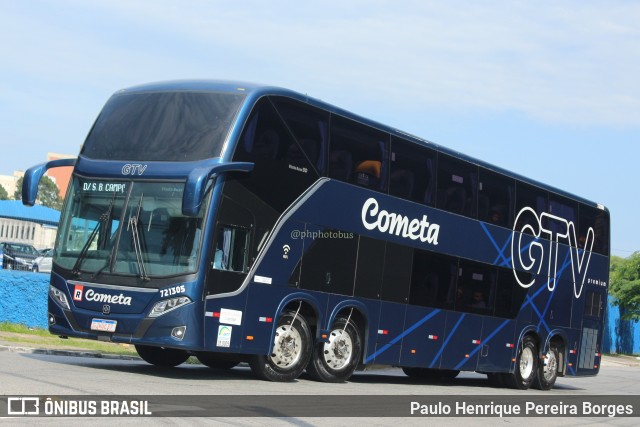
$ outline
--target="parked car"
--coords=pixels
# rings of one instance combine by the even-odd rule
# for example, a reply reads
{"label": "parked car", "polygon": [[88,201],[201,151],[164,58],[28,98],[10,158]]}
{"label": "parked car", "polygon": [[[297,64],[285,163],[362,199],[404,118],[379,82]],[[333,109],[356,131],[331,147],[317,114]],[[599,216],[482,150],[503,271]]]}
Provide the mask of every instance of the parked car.
{"label": "parked car", "polygon": [[32,271],[46,273],[50,273],[52,268],[52,263],[53,249],[49,249],[48,251],[35,259],[32,266]]}
{"label": "parked car", "polygon": [[0,242],[0,251],[3,255],[3,264],[2,268],[10,270],[21,270],[30,271],[32,267],[33,261],[41,254],[31,245],[21,243],[5,242]]}

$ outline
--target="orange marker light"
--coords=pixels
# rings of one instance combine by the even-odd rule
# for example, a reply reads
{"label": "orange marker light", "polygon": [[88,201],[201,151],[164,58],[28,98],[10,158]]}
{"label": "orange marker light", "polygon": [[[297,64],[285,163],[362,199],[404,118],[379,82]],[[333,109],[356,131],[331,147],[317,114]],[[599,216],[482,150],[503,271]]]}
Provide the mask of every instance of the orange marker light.
{"label": "orange marker light", "polygon": [[246,340],[250,341],[254,340],[254,336],[248,336],[247,335]]}

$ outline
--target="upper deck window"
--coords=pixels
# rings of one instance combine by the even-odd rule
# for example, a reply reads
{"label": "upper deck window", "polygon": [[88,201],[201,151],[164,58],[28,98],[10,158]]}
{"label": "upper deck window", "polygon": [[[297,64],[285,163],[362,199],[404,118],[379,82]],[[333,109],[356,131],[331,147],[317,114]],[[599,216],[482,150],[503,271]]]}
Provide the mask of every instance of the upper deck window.
{"label": "upper deck window", "polygon": [[244,97],[243,95],[206,92],[175,92],[126,93],[114,95],[107,103],[100,114],[87,138],[82,151],[83,156],[95,159],[131,161],[193,161],[220,156],[223,145],[232,123]]}

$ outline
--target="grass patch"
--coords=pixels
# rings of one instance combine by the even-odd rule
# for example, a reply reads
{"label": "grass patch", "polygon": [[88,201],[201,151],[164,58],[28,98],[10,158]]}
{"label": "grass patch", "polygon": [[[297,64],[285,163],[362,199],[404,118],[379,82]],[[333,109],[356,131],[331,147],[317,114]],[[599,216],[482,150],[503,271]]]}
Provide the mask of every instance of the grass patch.
{"label": "grass patch", "polygon": [[92,351],[109,354],[115,354],[133,356],[137,356],[134,346],[129,344],[113,343],[82,339],[73,338],[63,339],[57,336],[51,334],[46,330],[38,328],[32,328],[22,325],[5,322],[0,322],[0,340],[7,342],[15,343],[25,347],[48,348],[77,349],[87,351]]}
{"label": "grass patch", "polygon": [[0,322],[0,331],[4,332],[8,332],[24,334],[43,336],[51,336],[48,330],[43,329],[39,328],[31,328],[24,325],[11,323],[7,322]]}

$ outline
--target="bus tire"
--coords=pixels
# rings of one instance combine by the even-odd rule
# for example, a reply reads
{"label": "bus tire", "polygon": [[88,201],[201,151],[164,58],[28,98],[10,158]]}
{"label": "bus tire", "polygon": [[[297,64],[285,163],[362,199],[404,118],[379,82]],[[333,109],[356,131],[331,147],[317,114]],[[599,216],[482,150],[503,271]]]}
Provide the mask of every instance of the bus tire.
{"label": "bus tire", "polygon": [[295,380],[302,372],[308,363],[311,355],[312,343],[310,329],[305,318],[299,313],[289,311],[284,313],[280,318],[274,337],[272,353],[268,355],[254,355],[249,362],[250,366],[255,375],[265,380],[277,382],[286,382]]}
{"label": "bus tire", "polygon": [[524,390],[529,389],[537,376],[538,370],[538,362],[539,358],[536,344],[534,339],[530,336],[525,336],[521,344],[518,348],[515,370],[513,374],[507,374],[504,379],[509,387],[516,389]]}
{"label": "bus tire", "polygon": [[239,364],[239,362],[216,353],[206,352],[197,352],[196,355],[197,359],[204,365],[212,369],[223,370],[228,370],[233,368]]}
{"label": "bus tire", "polygon": [[346,381],[350,378],[360,362],[362,351],[362,343],[359,331],[356,325],[352,322],[347,323],[348,319],[343,317],[338,317],[334,322],[329,333],[328,342],[321,342],[317,344],[314,350],[311,361],[307,367],[307,373],[313,378],[319,381],[333,383],[337,383]]}
{"label": "bus tire", "polygon": [[534,383],[534,387],[541,390],[550,390],[555,383],[558,375],[558,363],[559,359],[558,354],[558,350],[555,344],[551,343],[548,351],[542,363],[539,363],[538,373]]}
{"label": "bus tire", "polygon": [[136,351],[141,358],[150,364],[161,367],[175,367],[185,362],[189,358],[189,354],[184,350],[170,348],[141,345],[135,345]]}

